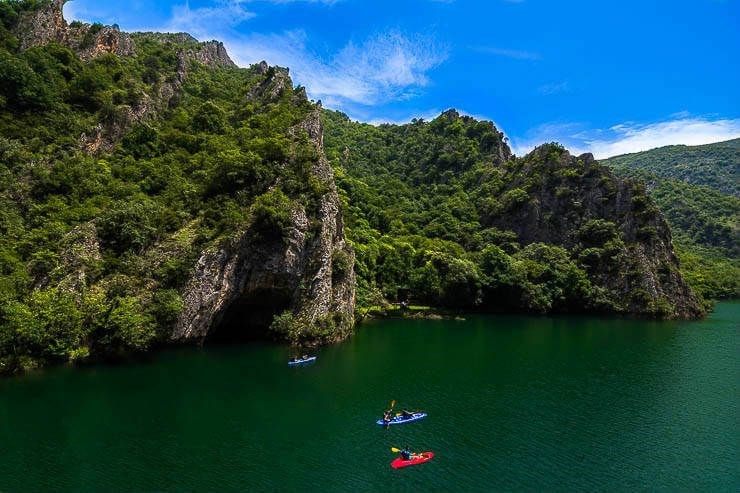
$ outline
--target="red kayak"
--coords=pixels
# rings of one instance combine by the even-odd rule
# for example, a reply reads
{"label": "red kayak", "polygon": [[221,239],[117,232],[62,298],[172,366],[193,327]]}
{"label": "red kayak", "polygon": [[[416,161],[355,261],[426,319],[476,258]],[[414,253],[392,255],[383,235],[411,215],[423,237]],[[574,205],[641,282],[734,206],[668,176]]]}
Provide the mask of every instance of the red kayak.
{"label": "red kayak", "polygon": [[434,457],[434,453],[430,451],[417,454],[419,457],[408,460],[404,460],[401,456],[397,458],[391,462],[391,466],[395,469],[423,463],[429,461]]}

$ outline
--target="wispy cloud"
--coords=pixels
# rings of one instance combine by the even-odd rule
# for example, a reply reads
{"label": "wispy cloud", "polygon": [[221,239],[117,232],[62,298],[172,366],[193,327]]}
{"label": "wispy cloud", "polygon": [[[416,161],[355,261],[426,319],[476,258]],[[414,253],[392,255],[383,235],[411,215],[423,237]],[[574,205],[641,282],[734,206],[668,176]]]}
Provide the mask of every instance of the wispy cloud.
{"label": "wispy cloud", "polygon": [[574,153],[591,152],[598,160],[617,155],[642,151],[669,145],[698,145],[722,141],[740,137],[740,119],[711,119],[707,117],[680,117],[664,121],[649,123],[627,122],[615,125],[607,129],[590,129],[580,123],[553,123],[542,125],[534,129],[523,139],[512,138],[515,153],[521,155],[531,151],[535,146],[546,142],[557,141],[564,145]]}
{"label": "wispy cloud", "polygon": [[244,1],[236,0],[222,0],[212,7],[203,7],[191,9],[188,2],[182,5],[173,6],[171,20],[164,26],[164,30],[170,32],[186,32],[198,38],[206,37],[216,29],[233,28],[257,15],[253,12],[246,10]]}
{"label": "wispy cloud", "polygon": [[546,95],[550,95],[567,92],[570,90],[569,83],[566,81],[556,83],[552,83],[541,85],[537,90],[539,94]]}
{"label": "wispy cloud", "polygon": [[[141,1],[128,2],[124,7],[115,4],[109,5],[89,0],[87,1],[68,1],[63,8],[65,19],[72,20],[98,21],[113,24],[121,21],[116,17],[135,18],[134,22],[128,22],[125,28],[129,30],[169,32],[186,32],[198,38],[215,37],[214,34],[222,34],[227,30],[232,29],[257,16],[258,4],[277,4],[306,3],[332,5],[344,0],[211,0],[207,6],[191,8],[189,0],[172,5],[170,18],[157,25],[151,25],[145,16],[136,17],[135,11],[142,9]],[[117,12],[116,16],[110,12]]]}
{"label": "wispy cloud", "polygon": [[407,99],[414,96],[416,91],[429,84],[428,71],[444,61],[447,56],[446,48],[437,44],[432,37],[420,35],[405,35],[397,31],[384,32],[370,37],[359,43],[351,41],[336,53],[327,57],[320,56],[307,46],[307,37],[304,31],[298,30],[275,34],[255,34],[227,39],[227,45],[234,59],[242,66],[265,59],[269,63],[289,67],[295,81],[305,86],[310,96],[322,99],[327,104],[341,107],[348,102],[364,105],[373,105],[395,99]]}
{"label": "wispy cloud", "polygon": [[487,46],[477,46],[471,48],[476,52],[494,55],[506,57],[515,59],[535,61],[541,59],[541,55],[539,53],[530,51],[513,49],[509,49]]}
{"label": "wispy cloud", "polygon": [[650,124],[641,124],[627,123],[614,126],[610,130],[615,134],[615,138],[595,139],[587,143],[596,157],[603,158],[626,153],[641,151],[663,146],[679,144],[692,145],[700,145],[740,137],[740,119],[712,120],[701,118],[685,118],[681,119]]}
{"label": "wispy cloud", "polygon": [[111,15],[110,11],[101,5],[90,6],[74,1],[67,1],[63,6],[63,16],[68,21],[77,20],[91,22],[96,21],[111,25],[117,23],[118,19],[113,15]]}

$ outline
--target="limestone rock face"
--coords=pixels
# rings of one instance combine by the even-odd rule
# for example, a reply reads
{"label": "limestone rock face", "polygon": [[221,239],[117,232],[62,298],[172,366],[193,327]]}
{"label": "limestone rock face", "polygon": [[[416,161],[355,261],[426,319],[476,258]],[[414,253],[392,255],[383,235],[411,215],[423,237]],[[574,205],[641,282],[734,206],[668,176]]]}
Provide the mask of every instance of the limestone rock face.
{"label": "limestone rock face", "polygon": [[67,0],[52,0],[47,7],[33,12],[21,21],[17,30],[21,51],[31,47],[56,42],[70,48],[83,60],[89,60],[103,54],[110,53],[120,56],[129,56],[134,54],[135,46],[130,35],[120,31],[116,26],[104,26],[79,23],[68,24],[63,16],[63,5]]}
{"label": "limestone rock face", "polygon": [[610,293],[609,297],[619,303],[611,309],[633,314],[656,315],[674,318],[694,318],[702,315],[703,311],[696,297],[680,274],[678,257],[674,253],[670,228],[641,183],[617,178],[606,168],[598,164],[590,153],[576,157],[551,145],[543,145],[524,158],[526,163],[509,183],[507,187],[511,193],[527,188],[528,198],[502,205],[502,211],[489,224],[501,229],[515,231],[522,244],[541,242],[563,246],[569,249],[584,250],[589,239],[582,236],[583,227],[593,220],[603,220],[614,224],[622,241],[614,247],[608,258],[584,261],[590,265],[589,273],[595,282]]}
{"label": "limestone rock face", "polygon": [[21,21],[18,28],[18,34],[21,50],[25,50],[33,46],[42,45],[52,42],[57,42],[65,46],[68,41],[69,29],[62,13],[63,5],[67,0],[52,0],[47,8],[42,9],[35,11],[30,15]]}
{"label": "limestone rock face", "polygon": [[[185,305],[171,337],[174,342],[203,341],[223,324],[240,325],[236,330],[249,331],[260,325],[263,331],[280,311],[291,313],[293,329],[285,336],[292,342],[306,344],[333,342],[349,337],[354,321],[355,284],[354,253],[344,239],[344,228],[332,170],[324,155],[320,111],[316,109],[295,131],[306,131],[320,155],[313,167],[314,174],[327,185],[327,190],[321,198],[318,217],[308,217],[304,209],[294,209],[286,240],[265,242],[253,231],[246,229],[214,249],[203,252],[197,262],[194,273],[184,290],[183,299]],[[265,303],[272,305],[267,311],[256,305]]]}

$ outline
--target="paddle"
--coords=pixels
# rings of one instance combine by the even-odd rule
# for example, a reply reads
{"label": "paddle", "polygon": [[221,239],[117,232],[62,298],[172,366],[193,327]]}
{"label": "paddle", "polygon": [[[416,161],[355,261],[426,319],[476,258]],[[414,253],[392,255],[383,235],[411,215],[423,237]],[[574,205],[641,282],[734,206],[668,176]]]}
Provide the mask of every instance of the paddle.
{"label": "paddle", "polygon": [[402,451],[401,450],[397,448],[393,447],[391,447],[391,451],[394,453],[398,453]]}
{"label": "paddle", "polygon": [[[409,411],[411,414],[422,413],[423,411],[418,409],[417,410]],[[401,413],[396,413],[396,416],[400,416],[403,414]]]}

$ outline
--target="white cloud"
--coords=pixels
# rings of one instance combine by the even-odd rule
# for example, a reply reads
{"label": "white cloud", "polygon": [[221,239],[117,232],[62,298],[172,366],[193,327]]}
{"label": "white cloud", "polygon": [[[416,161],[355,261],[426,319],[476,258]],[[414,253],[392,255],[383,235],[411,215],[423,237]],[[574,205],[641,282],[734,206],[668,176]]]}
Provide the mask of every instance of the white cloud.
{"label": "white cloud", "polygon": [[538,92],[543,95],[550,95],[562,93],[570,91],[569,83],[566,81],[562,81],[564,82],[544,84],[538,88]]}
{"label": "white cloud", "polygon": [[611,130],[618,136],[613,139],[596,139],[588,142],[589,147],[597,158],[603,158],[628,153],[641,151],[663,146],[679,144],[690,145],[698,145],[716,142],[740,137],[740,119],[728,120],[709,120],[701,118],[685,118],[676,120],[649,124],[623,124],[615,126]]}
{"label": "white cloud", "polygon": [[145,10],[141,0],[128,2],[124,5],[111,5],[90,0],[66,1],[63,9],[65,20],[101,21],[110,24],[121,22],[120,19],[136,19],[124,26],[126,30],[133,30],[167,32],[186,32],[198,38],[205,38],[235,27],[255,17],[257,13],[247,8],[247,3],[256,7],[259,3],[266,4],[311,3],[329,5],[338,3],[344,0],[211,0],[208,7],[191,8],[189,0],[172,6],[170,18],[161,25],[154,26],[141,22],[146,16],[136,14]]}
{"label": "white cloud", "polygon": [[660,122],[646,123],[624,122],[605,129],[590,129],[580,123],[551,123],[538,126],[530,132],[522,139],[512,138],[514,152],[518,155],[522,155],[530,151],[536,146],[545,142],[558,141],[575,154],[591,151],[598,160],[617,155],[642,151],[669,145],[698,145],[722,141],[740,137],[740,119],[711,119],[707,117],[690,117],[684,112],[679,112],[680,117]]}
{"label": "white cloud", "polygon": [[[399,31],[381,32],[360,41],[349,41],[340,49],[332,53],[320,53],[313,49],[305,32],[300,29],[285,31],[281,33],[263,33],[249,32],[243,24],[259,14],[259,3],[282,4],[302,2],[331,5],[343,0],[217,0],[205,7],[192,8],[187,0],[172,7],[170,18],[157,25],[147,25],[135,21],[122,27],[127,30],[171,32],[187,32],[200,40],[217,39],[223,41],[231,57],[238,65],[245,66],[264,60],[270,64],[288,67],[294,82],[303,85],[312,99],[322,99],[326,106],[347,110],[377,105],[391,101],[409,100],[419,95],[421,89],[429,84],[428,72],[447,58],[447,47],[439,44],[429,35],[404,34]],[[89,19],[94,16],[95,4],[88,4],[76,10],[69,5],[64,8],[68,18]]]}
{"label": "white cloud", "polygon": [[117,23],[116,16],[111,14],[109,9],[104,8],[100,5],[86,5],[76,1],[68,1],[63,6],[63,15],[66,21],[71,21],[76,20],[88,22],[102,22],[109,25]]}
{"label": "white cloud", "polygon": [[539,53],[525,50],[509,49],[487,46],[478,46],[476,47],[472,47],[473,50],[482,53],[489,54],[522,60],[536,61],[541,59],[541,55]]}

